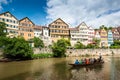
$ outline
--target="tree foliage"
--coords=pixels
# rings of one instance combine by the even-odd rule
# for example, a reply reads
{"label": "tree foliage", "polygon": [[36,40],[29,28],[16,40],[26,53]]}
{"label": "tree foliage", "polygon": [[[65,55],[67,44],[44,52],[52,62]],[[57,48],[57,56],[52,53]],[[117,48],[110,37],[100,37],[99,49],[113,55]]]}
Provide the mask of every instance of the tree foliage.
{"label": "tree foliage", "polygon": [[98,39],[94,38],[93,41],[95,44],[95,48],[99,48],[100,43],[100,39]]}
{"label": "tree foliage", "polygon": [[33,54],[33,50],[32,49],[29,45],[29,43],[22,38],[6,38],[6,41],[4,42],[6,42],[4,50],[4,56],[11,59],[21,59],[19,60],[31,59]]}
{"label": "tree foliage", "polygon": [[6,25],[4,22],[0,22],[0,38],[2,36],[6,36],[7,32]]}
{"label": "tree foliage", "polygon": [[43,48],[44,47],[44,43],[43,42],[40,38],[34,37],[33,42],[34,42],[34,46],[37,47]]}
{"label": "tree foliage", "polygon": [[111,45],[110,48],[115,49],[120,49],[120,41],[116,40],[115,39],[114,44]]}
{"label": "tree foliage", "polygon": [[95,48],[95,45],[93,44],[89,44],[85,47],[89,49],[91,48]]}
{"label": "tree foliage", "polygon": [[101,29],[105,28],[103,29],[107,30],[109,29],[105,26],[105,25],[101,25],[100,28]]}
{"label": "tree foliage", "polygon": [[54,57],[64,57],[65,55],[65,53],[67,48],[67,44],[68,44],[65,39],[61,39],[59,40],[55,43],[53,44],[52,48],[53,54],[54,52]]}
{"label": "tree foliage", "polygon": [[86,47],[79,41],[73,46],[77,49],[84,49]]}

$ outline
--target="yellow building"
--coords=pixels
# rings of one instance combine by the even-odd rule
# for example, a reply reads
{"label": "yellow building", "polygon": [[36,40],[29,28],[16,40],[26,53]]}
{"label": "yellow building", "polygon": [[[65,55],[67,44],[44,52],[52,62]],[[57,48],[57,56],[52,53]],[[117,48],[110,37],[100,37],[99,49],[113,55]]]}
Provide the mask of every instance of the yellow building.
{"label": "yellow building", "polygon": [[48,27],[49,25],[50,35],[52,42],[56,42],[57,40],[62,38],[67,39],[69,39],[70,35],[69,37],[69,25],[62,20],[63,19],[58,18],[58,19],[54,21],[50,24],[49,23]]}
{"label": "yellow building", "polygon": [[20,36],[24,37],[25,40],[28,40],[34,38],[34,23],[27,17],[24,18],[19,21],[20,25],[19,23],[19,31],[18,32],[19,36]]}
{"label": "yellow building", "polygon": [[108,37],[107,32],[104,28],[100,31],[101,40],[100,38],[101,42],[100,40],[100,47],[108,47],[108,39],[107,35]]}
{"label": "yellow building", "polygon": [[17,18],[8,11],[8,12],[1,13],[0,16],[0,21],[6,23],[6,26],[8,34],[7,36],[12,38],[13,37],[17,37],[18,35],[18,25],[19,23]]}

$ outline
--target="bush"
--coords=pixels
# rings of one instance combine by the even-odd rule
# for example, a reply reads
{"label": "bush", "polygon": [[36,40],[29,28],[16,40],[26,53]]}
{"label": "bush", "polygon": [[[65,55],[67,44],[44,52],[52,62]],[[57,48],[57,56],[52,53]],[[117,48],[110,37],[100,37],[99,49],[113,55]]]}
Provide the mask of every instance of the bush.
{"label": "bush", "polygon": [[65,57],[66,55],[65,54],[67,47],[67,45],[66,40],[62,39],[59,40],[55,43],[53,44],[52,49],[52,50],[54,54],[53,53],[54,57]]}
{"label": "bush", "polygon": [[48,58],[53,57],[53,54],[47,53],[41,53],[39,54],[33,54],[32,58],[34,59],[43,58]]}
{"label": "bush", "polygon": [[31,47],[30,48],[29,43],[22,38],[7,38],[4,50],[4,56],[11,59],[17,59],[21,60],[32,59],[33,51]]}

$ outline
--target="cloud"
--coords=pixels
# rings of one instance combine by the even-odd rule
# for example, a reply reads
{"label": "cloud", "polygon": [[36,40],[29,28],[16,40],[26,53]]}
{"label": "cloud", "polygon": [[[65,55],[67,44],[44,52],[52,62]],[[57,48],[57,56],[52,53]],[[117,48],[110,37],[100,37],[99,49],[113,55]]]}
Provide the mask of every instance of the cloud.
{"label": "cloud", "polygon": [[3,9],[2,4],[7,4],[13,1],[11,0],[0,0],[0,11]]}
{"label": "cloud", "polygon": [[93,27],[98,28],[100,25],[113,26],[119,25],[120,19],[120,5],[119,7],[120,0],[48,0],[47,3],[47,14],[48,14],[46,18],[48,19],[48,22],[52,21],[58,18],[61,18],[71,26],[73,26],[73,27],[78,25],[82,22],[84,21],[85,22],[90,26],[92,25]]}

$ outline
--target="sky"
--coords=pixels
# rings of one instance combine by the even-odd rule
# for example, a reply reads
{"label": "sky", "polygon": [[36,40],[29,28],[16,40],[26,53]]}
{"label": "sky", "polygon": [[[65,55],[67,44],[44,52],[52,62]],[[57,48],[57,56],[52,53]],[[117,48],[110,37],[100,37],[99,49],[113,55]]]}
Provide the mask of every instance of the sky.
{"label": "sky", "polygon": [[21,19],[25,17],[27,17],[31,19],[36,25],[47,25],[58,18],[60,18],[64,20],[70,27],[74,27],[78,26],[81,22],[85,22],[88,26],[90,26],[94,28],[99,28],[99,26],[104,25],[108,27],[115,27],[120,26],[120,0],[0,0],[0,13],[4,12],[9,11],[20,20]]}

